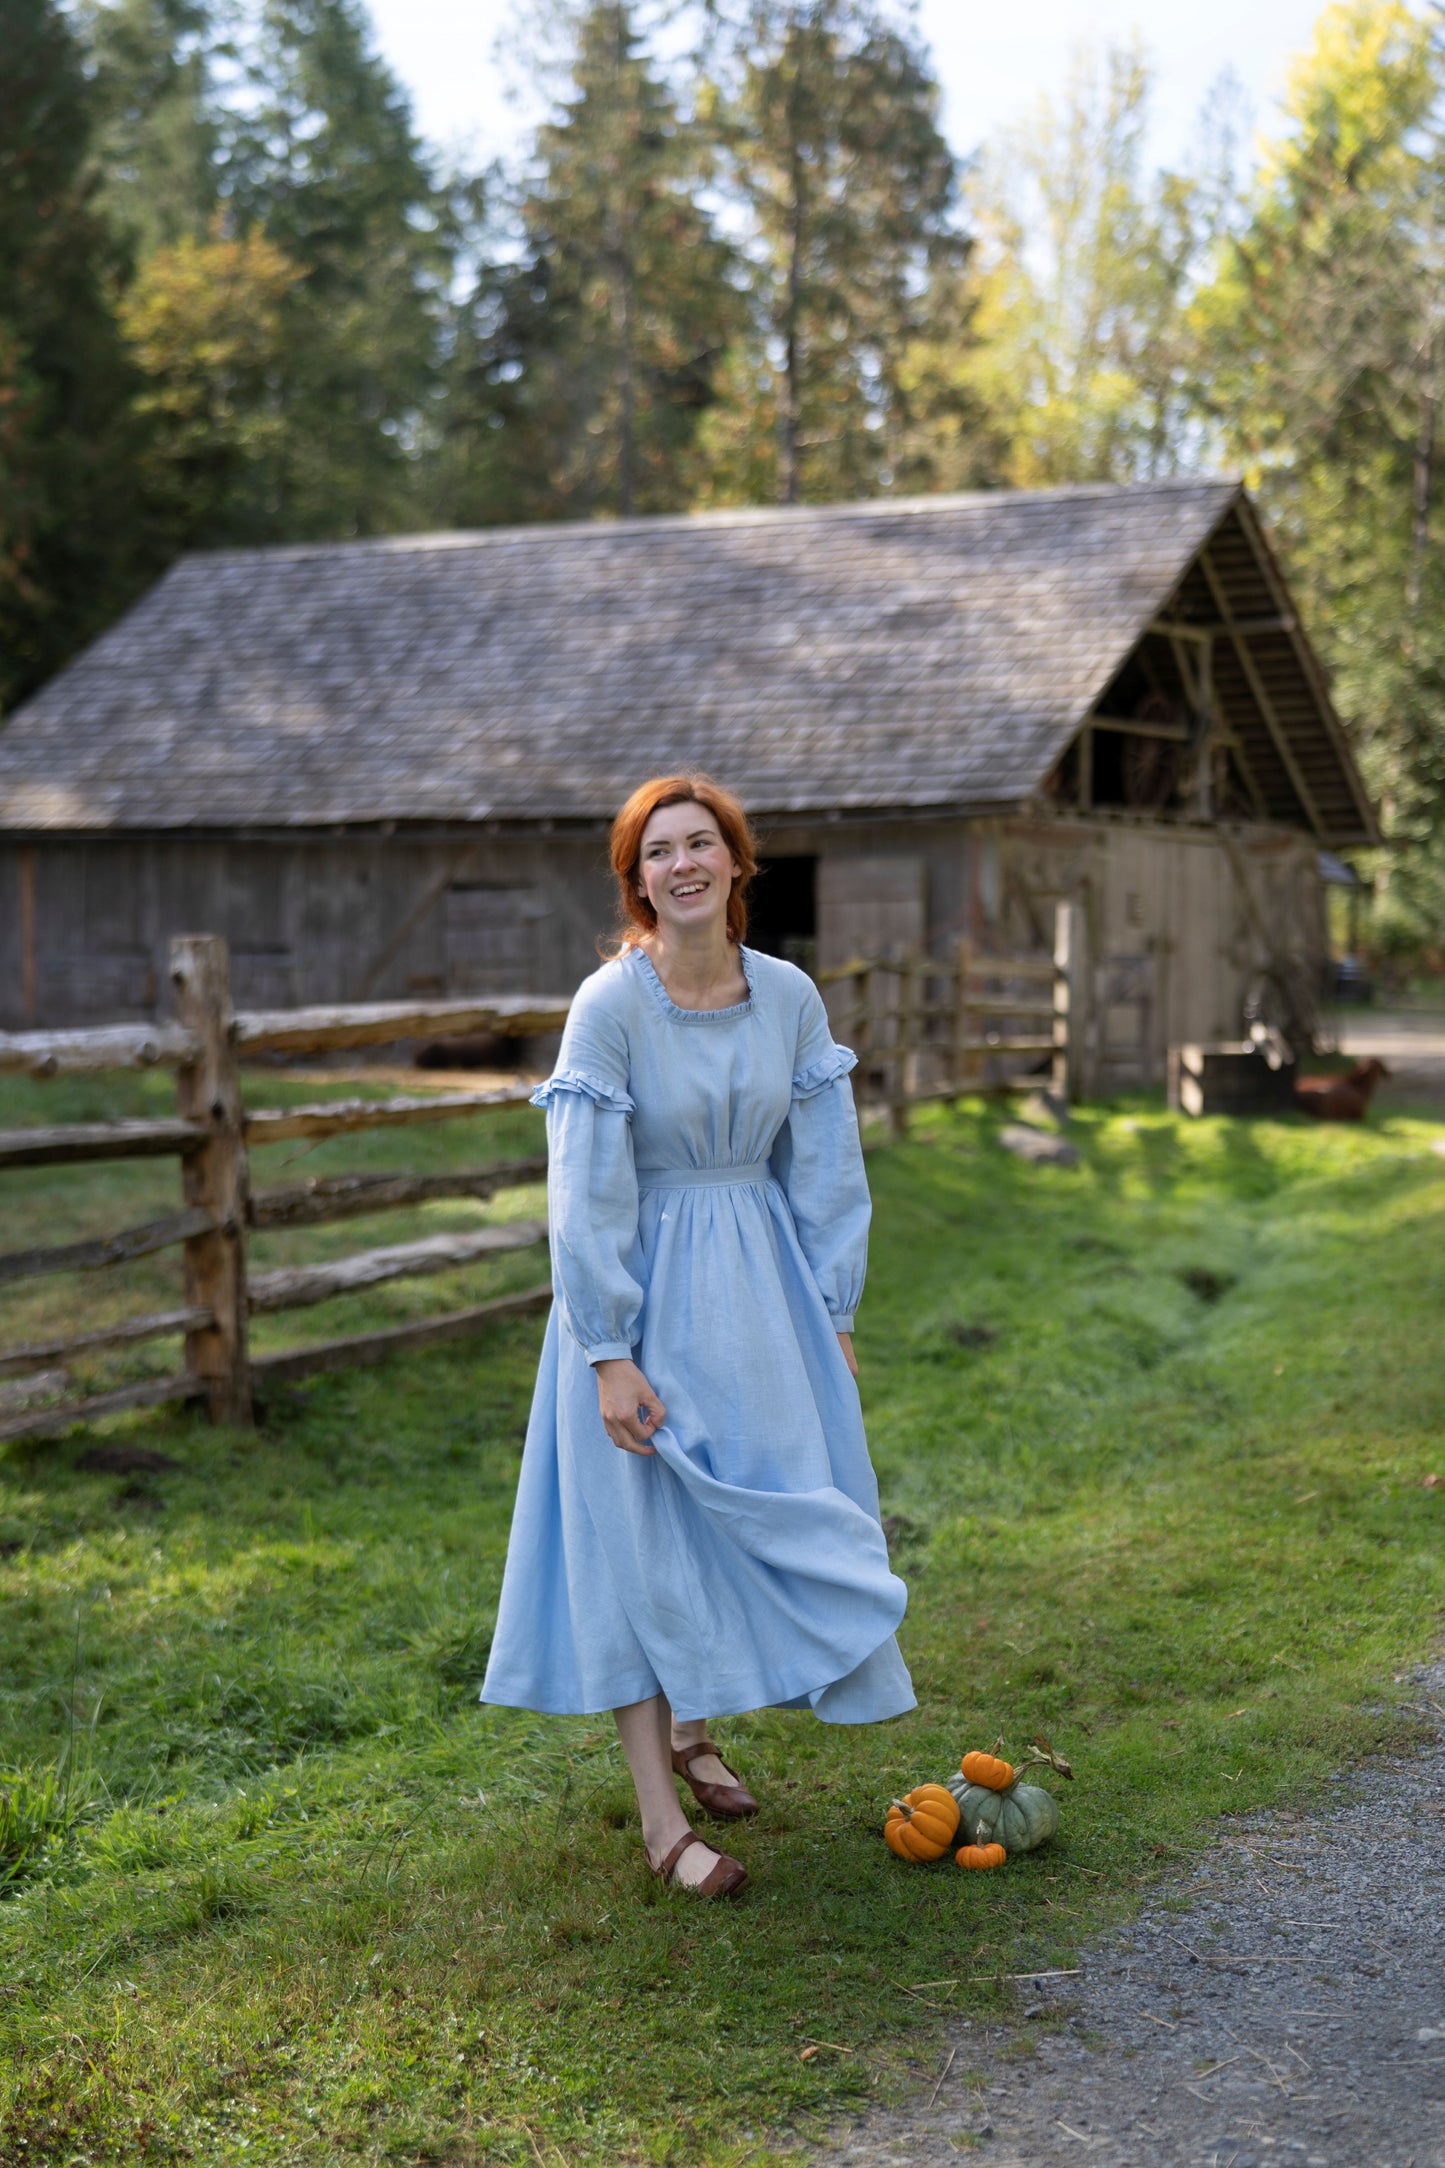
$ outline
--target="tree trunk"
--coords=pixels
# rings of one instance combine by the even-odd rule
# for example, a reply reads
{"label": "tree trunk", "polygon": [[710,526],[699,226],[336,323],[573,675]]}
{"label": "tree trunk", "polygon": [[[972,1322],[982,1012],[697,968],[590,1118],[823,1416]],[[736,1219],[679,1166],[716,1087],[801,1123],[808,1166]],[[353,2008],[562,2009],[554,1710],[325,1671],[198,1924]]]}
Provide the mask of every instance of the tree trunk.
{"label": "tree trunk", "polygon": [[1417,616],[1422,596],[1429,541],[1438,405],[1438,393],[1434,365],[1434,343],[1433,339],[1427,359],[1426,381],[1422,387],[1414,466],[1412,506],[1412,536],[1407,598],[1411,619]]}
{"label": "tree trunk", "polygon": [[802,338],[800,329],[805,180],[803,162],[795,137],[791,166],[791,195],[788,226],[788,255],[784,325],[784,374],[779,419],[781,483],[781,501],[788,506],[800,502],[800,453]]}

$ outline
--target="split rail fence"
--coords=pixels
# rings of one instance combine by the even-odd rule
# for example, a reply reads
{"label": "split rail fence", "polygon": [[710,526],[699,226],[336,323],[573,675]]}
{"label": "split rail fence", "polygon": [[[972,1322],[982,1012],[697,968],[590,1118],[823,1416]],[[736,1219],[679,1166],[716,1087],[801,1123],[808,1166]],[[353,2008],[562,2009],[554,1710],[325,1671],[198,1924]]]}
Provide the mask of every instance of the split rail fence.
{"label": "split rail fence", "polygon": [[176,1116],[0,1131],[0,1170],[170,1155],[180,1159],[181,1209],[161,1219],[87,1241],[0,1253],[0,1284],[123,1262],[178,1245],[184,1253],[184,1298],[181,1306],[0,1352],[0,1380],[64,1371],[69,1362],[103,1350],[179,1336],[185,1349],[180,1371],[0,1420],[0,1441],[49,1436],[99,1416],[172,1402],[201,1399],[213,1420],[249,1425],[255,1387],[462,1338],[501,1318],[544,1308],[551,1298],[550,1281],[450,1314],[257,1357],[250,1355],[250,1319],[545,1242],[546,1222],[532,1218],[360,1252],[339,1260],[264,1271],[248,1269],[247,1240],[253,1230],[308,1227],[443,1198],[483,1198],[545,1178],[546,1156],[443,1173],[339,1175],[252,1193],[247,1162],[250,1146],[480,1115],[527,1101],[531,1086],[251,1109],[242,1102],[241,1056],[317,1052],[469,1032],[526,1035],[561,1029],[570,1000],[532,997],[233,1013],[227,947],[219,937],[181,937],[170,945],[176,1022],[0,1036],[0,1071],[49,1078],[122,1069],[171,1068],[178,1078]]}
{"label": "split rail fence", "polygon": [[1079,905],[1060,903],[1056,908],[1054,954],[1010,957],[987,954],[963,940],[943,959],[912,952],[881,958],[858,958],[817,975],[825,989],[850,989],[851,1000],[832,992],[829,1005],[833,1030],[859,1055],[854,1088],[861,1104],[884,1107],[893,1134],[905,1135],[911,1105],[981,1093],[1003,1093],[1048,1084],[1061,1099],[1078,1099],[1084,914]]}
{"label": "split rail fence", "polygon": [[[251,1424],[255,1388],[463,1338],[500,1319],[545,1308],[551,1280],[456,1312],[257,1357],[250,1352],[250,1320],[546,1242],[546,1221],[528,1218],[361,1252],[327,1262],[256,1271],[247,1261],[252,1231],[308,1227],[445,1198],[483,1199],[545,1178],[546,1155],[441,1173],[343,1174],[252,1192],[249,1147],[474,1116],[526,1102],[531,1086],[249,1109],[241,1096],[242,1056],[311,1053],[480,1031],[520,1037],[562,1029],[570,998],[503,997],[471,1002],[381,1003],[268,1012],[232,1012],[227,944],[215,936],[190,936],[171,943],[176,1022],[0,1036],[0,1071],[44,1078],[161,1067],[177,1073],[175,1116],[0,1131],[0,1170],[175,1155],[181,1170],[181,1210],[92,1240],[0,1252],[0,1284],[124,1263],[174,1246],[183,1250],[184,1288],[180,1306],[0,1352],[0,1381],[61,1375],[76,1358],[171,1337],[183,1341],[182,1367],[172,1374],[0,1418],[0,1442],[55,1435],[90,1419],[171,1402],[203,1400],[212,1421]],[[894,1134],[904,1134],[910,1104],[1042,1082],[1073,1098],[1081,918],[1076,906],[1059,906],[1054,958],[987,956],[962,943],[946,961],[916,955],[856,961],[819,979],[852,990],[846,1006],[834,1005],[833,1027],[860,1055],[855,1087],[861,1103],[885,1106]],[[1036,1072],[1000,1076],[1000,1065],[1029,1056]]]}

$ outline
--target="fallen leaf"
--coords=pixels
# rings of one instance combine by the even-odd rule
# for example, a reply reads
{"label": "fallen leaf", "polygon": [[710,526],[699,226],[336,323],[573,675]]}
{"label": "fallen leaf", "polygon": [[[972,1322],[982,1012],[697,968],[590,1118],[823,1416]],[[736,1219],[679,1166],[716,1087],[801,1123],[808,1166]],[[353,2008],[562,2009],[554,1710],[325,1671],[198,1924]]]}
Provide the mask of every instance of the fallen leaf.
{"label": "fallen leaf", "polygon": [[1445,1479],[1433,1472],[1427,1474],[1422,1480],[1422,1487],[1428,1490],[1445,1487]]}

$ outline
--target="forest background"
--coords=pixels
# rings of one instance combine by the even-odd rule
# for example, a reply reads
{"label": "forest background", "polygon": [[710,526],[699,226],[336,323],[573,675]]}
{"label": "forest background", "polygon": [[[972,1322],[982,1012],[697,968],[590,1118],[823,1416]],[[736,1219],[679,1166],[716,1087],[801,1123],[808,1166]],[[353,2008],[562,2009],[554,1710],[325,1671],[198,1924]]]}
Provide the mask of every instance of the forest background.
{"label": "forest background", "polygon": [[0,0],[0,717],[74,653],[184,550],[510,522],[1238,470],[1270,517],[1385,822],[1373,942],[1403,964],[1445,969],[1445,596],[1438,417],[1445,369],[1445,8],[1374,0],[1327,6],[1295,67],[1276,137],[1255,141],[1227,79],[1203,103],[1194,152],[1174,171],[1148,165],[1149,64],[1139,46],[1079,51],[1065,92],[964,158],[943,137],[935,71],[904,0],[518,0],[515,44],[538,73],[549,116],[511,163],[463,170],[424,143],[357,0]]}

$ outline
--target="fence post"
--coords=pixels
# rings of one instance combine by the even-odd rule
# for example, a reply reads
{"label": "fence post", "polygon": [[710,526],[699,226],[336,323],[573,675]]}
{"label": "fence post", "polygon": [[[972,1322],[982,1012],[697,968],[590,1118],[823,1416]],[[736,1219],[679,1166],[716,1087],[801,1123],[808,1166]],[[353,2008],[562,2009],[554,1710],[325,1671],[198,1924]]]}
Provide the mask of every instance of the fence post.
{"label": "fence post", "polygon": [[916,1021],[917,961],[912,951],[907,951],[895,967],[897,974],[897,1008],[893,1046],[892,1077],[888,1115],[890,1132],[895,1139],[906,1138],[908,1131],[908,1105]]}
{"label": "fence post", "polygon": [[966,1087],[965,1071],[968,1066],[968,1046],[969,989],[974,970],[973,944],[966,936],[960,938],[956,947],[954,1002],[952,1022],[951,1067],[951,1081],[961,1094]]}
{"label": "fence post", "polygon": [[248,1427],[253,1420],[249,1357],[245,1222],[249,1183],[238,1067],[233,1036],[227,944],[217,936],[189,936],[171,941],[170,966],[179,1018],[201,1044],[201,1059],[178,1070],[178,1113],[211,1124],[211,1135],[205,1146],[181,1158],[184,1201],[210,1209],[217,1223],[213,1231],[191,1238],[184,1245],[185,1292],[188,1305],[210,1309],[215,1324],[186,1335],[185,1367],[204,1381],[210,1420]]}
{"label": "fence post", "polygon": [[1060,901],[1055,913],[1053,1055],[1051,1082],[1053,1090],[1071,1104],[1083,1099],[1087,1036],[1086,997],[1085,917],[1082,905]]}

